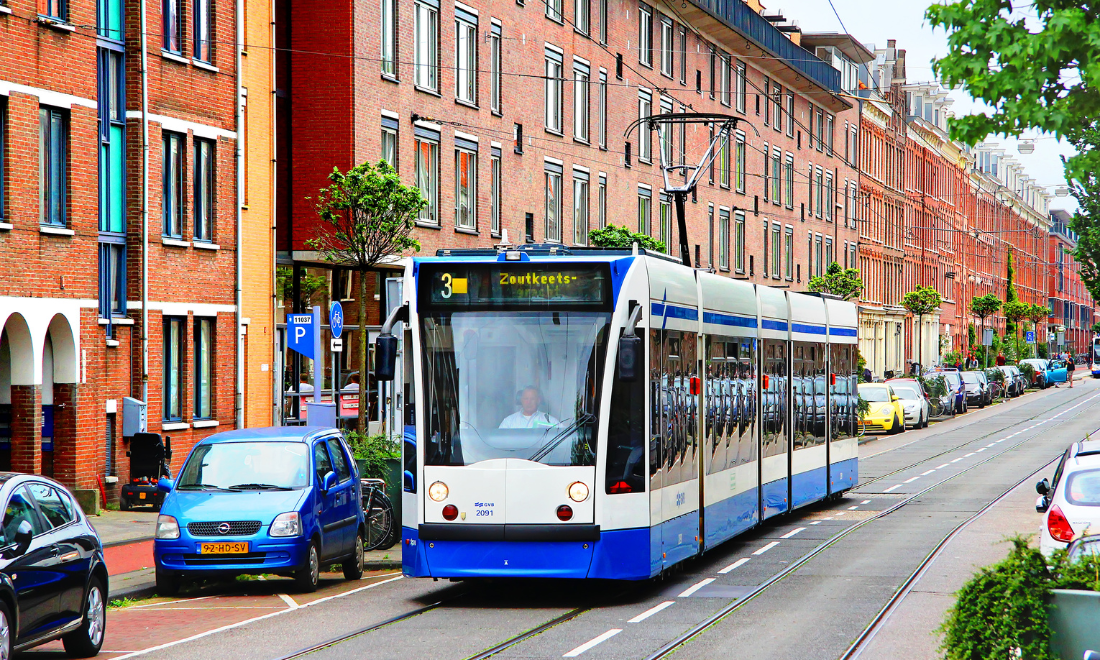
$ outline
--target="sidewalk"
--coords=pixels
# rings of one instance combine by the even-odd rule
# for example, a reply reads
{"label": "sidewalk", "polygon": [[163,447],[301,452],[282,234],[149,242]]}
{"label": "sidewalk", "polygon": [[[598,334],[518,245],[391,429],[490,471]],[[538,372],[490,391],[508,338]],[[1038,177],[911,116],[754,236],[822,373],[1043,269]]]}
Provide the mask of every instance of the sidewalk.
{"label": "sidewalk", "polygon": [[[104,547],[105,560],[110,578],[109,599],[148,597],[155,593],[155,581],[153,555],[153,542],[157,513],[148,510],[126,512],[107,510],[98,515],[88,517],[99,535]],[[401,568],[401,549],[399,544],[388,550],[368,552],[365,557],[366,570],[376,570]]]}

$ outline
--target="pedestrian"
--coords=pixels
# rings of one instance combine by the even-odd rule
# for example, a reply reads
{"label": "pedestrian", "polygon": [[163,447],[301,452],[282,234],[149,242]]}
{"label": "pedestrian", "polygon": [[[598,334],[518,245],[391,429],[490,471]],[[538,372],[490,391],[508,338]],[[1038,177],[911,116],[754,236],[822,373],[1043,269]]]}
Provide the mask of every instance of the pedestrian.
{"label": "pedestrian", "polygon": [[868,383],[873,382],[873,375],[870,369],[865,366],[863,373],[863,378],[864,382]]}
{"label": "pedestrian", "polygon": [[1006,359],[1002,352],[997,355],[996,362],[997,366],[1004,366],[1006,363]]}
{"label": "pedestrian", "polygon": [[1075,368],[1075,364],[1073,359],[1067,355],[1066,364],[1067,376],[1067,380],[1071,389],[1073,388],[1073,377]]}

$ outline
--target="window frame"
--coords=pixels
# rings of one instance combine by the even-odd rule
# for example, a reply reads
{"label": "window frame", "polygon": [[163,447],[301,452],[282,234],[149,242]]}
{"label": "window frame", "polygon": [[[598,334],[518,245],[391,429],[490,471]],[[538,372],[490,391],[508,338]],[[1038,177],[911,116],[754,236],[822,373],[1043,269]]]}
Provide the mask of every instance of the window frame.
{"label": "window frame", "polygon": [[490,156],[490,177],[491,181],[490,198],[490,232],[492,236],[497,237],[501,235],[502,169],[501,171],[501,162],[502,154],[498,148],[493,147]]}
{"label": "window frame", "polygon": [[[387,117],[383,117],[383,121],[380,131],[380,159],[385,160],[396,170],[399,165],[399,125],[397,121]],[[392,147],[392,155],[387,156],[388,147]]]}
{"label": "window frame", "polygon": [[793,232],[794,234],[793,226],[787,224],[784,231],[784,278],[788,281],[793,280],[794,245]]}
{"label": "window frame", "polygon": [[557,50],[547,48],[544,50],[545,64],[544,103],[544,127],[546,131],[558,135],[563,135],[563,83],[562,78],[564,74],[563,53]]}
{"label": "window frame", "polygon": [[771,235],[771,275],[773,279],[781,279],[781,274],[783,267],[782,260],[783,256],[782,252],[783,248],[783,233],[781,225],[773,222],[770,227]]}
{"label": "window frame", "polygon": [[[192,182],[193,216],[193,236],[195,241],[208,243],[213,241],[214,226],[216,217],[215,210],[215,173],[216,145],[214,141],[196,137],[193,141],[193,178]],[[200,173],[200,168],[206,164],[205,174]],[[202,151],[206,152],[204,159]]]}
{"label": "window frame", "polygon": [[[210,317],[200,317],[196,316],[193,323],[194,339],[194,369],[193,380],[194,398],[192,414],[192,420],[206,420],[214,418],[214,390],[213,383],[215,376],[214,357],[216,336],[214,332],[215,319]],[[204,333],[206,341],[204,346],[203,337]],[[205,366],[205,378],[202,374]]]}
{"label": "window frame", "polygon": [[397,0],[380,0],[380,68],[382,76],[394,80],[398,80],[397,54],[398,50],[398,33],[397,29],[398,11]]}
{"label": "window frame", "polygon": [[648,68],[652,68],[653,28],[654,9],[645,3],[639,3],[638,15],[639,17],[638,25],[639,35],[638,45],[639,55],[639,63]]}
{"label": "window frame", "polygon": [[[185,364],[187,318],[179,316],[164,316],[162,323],[162,420],[166,422],[175,422],[182,421],[184,412],[184,403],[186,399]],[[174,394],[170,392],[171,374],[173,368],[176,372],[176,390]],[[177,336],[173,339],[173,328],[177,328]]]}
{"label": "window frame", "polygon": [[784,174],[786,186],[784,192],[784,204],[786,208],[793,209],[794,205],[794,157],[792,153],[787,153],[784,165]]}
{"label": "window frame", "polygon": [[608,4],[609,0],[599,0],[600,27],[599,30],[599,43],[606,46],[608,39],[608,15],[609,17]]}
{"label": "window frame", "polygon": [[660,43],[660,53],[661,57],[660,66],[660,70],[661,74],[671,79],[674,75],[675,71],[675,62],[674,53],[676,34],[675,26],[671,18],[660,14],[660,28],[661,32]]}
{"label": "window frame", "polygon": [[607,179],[606,174],[600,173],[598,180],[598,190],[597,194],[598,212],[598,224],[601,229],[607,226]]}
{"label": "window frame", "polygon": [[[641,163],[652,164],[652,132],[647,122],[641,122],[638,127],[639,131],[639,135],[637,155],[637,160]],[[653,115],[653,103],[651,93],[647,90],[643,89],[639,89],[638,100],[638,115],[639,119]]]}
{"label": "window frame", "polygon": [[573,102],[573,139],[588,145],[590,141],[590,69],[588,64],[573,57],[573,81],[574,87]]}
{"label": "window frame", "polygon": [[746,169],[747,147],[744,133],[737,132],[736,137],[734,155],[735,187],[736,192],[744,194],[746,189]]}
{"label": "window frame", "polygon": [[603,151],[607,149],[607,132],[608,109],[607,105],[608,97],[608,90],[607,71],[600,67],[599,72],[598,103],[598,145]]}
{"label": "window frame", "polygon": [[[182,240],[184,231],[184,175],[186,164],[186,135],[171,131],[162,131],[162,236]],[[174,144],[177,148],[175,152],[171,151]]]}
{"label": "window frame", "polygon": [[746,112],[747,100],[747,67],[745,63],[741,61],[737,61],[736,66],[736,82],[737,92],[736,97],[735,110],[743,114]]}
{"label": "window frame", "polygon": [[414,4],[413,47],[414,87],[427,91],[433,94],[439,94],[439,46],[440,14],[438,4],[433,5],[429,0],[416,0]]}
{"label": "window frame", "polygon": [[547,242],[562,243],[562,197],[563,169],[558,165],[546,162],[544,168],[544,235]]}
{"label": "window frame", "polygon": [[[477,206],[478,198],[477,188],[478,174],[478,150],[463,145],[459,145],[456,140],[455,150],[454,207],[454,225],[457,230],[473,232],[478,232],[478,210]],[[468,202],[465,215],[465,223],[461,222],[463,208],[460,204],[463,194],[464,188]],[[462,162],[466,160],[466,186],[462,185]]]}
{"label": "window frame", "polygon": [[494,19],[491,21],[490,40],[490,111],[497,115],[502,115],[502,25]]}
{"label": "window frame", "polygon": [[[719,220],[718,235],[719,247],[718,264],[720,270],[728,272],[730,269],[730,210],[719,206]],[[743,272],[743,269],[739,269],[735,272]]]}
{"label": "window frame", "polygon": [[455,63],[454,76],[456,101],[477,107],[478,102],[478,27],[477,16],[472,16],[456,5],[455,12],[455,44],[454,51]]}
{"label": "window frame", "polygon": [[[441,223],[439,212],[440,156],[440,142],[438,137],[432,137],[422,134],[417,134],[414,141],[417,153],[414,172],[415,179],[414,183],[428,202],[418,216],[417,223],[433,227],[439,227]],[[424,160],[425,146],[427,149],[429,162],[425,164]],[[426,193],[422,182],[426,183],[428,189]]]}
{"label": "window frame", "polygon": [[589,211],[590,201],[589,173],[574,169],[573,174],[572,198],[574,231],[573,244],[583,246],[588,244],[588,235],[590,215]]}
{"label": "window frame", "polygon": [[586,36],[590,35],[591,11],[590,0],[574,0],[574,28],[577,32]]}
{"label": "window frame", "polygon": [[[68,111],[45,105],[39,105],[39,195],[40,207],[39,218],[41,226],[68,227],[69,219],[68,213],[70,130],[70,117]],[[54,191],[55,183],[58,190]]]}
{"label": "window frame", "polygon": [[209,64],[213,62],[213,13],[212,0],[192,0],[192,12],[193,16],[192,27],[192,53],[195,60]]}
{"label": "window frame", "polygon": [[745,273],[745,251],[746,217],[743,211],[738,210],[734,212],[734,258],[735,272],[740,273]]}
{"label": "window frame", "polygon": [[545,0],[545,17],[552,21],[560,24],[564,24],[563,5],[563,0]]}
{"label": "window frame", "polygon": [[[162,0],[162,51],[177,55],[182,56],[184,51],[183,18],[183,0]],[[58,0],[64,2],[66,0]]]}
{"label": "window frame", "polygon": [[637,216],[638,228],[638,233],[644,234],[648,236],[651,235],[652,213],[652,190],[647,187],[645,188],[639,187],[637,195],[638,201],[638,212]]}

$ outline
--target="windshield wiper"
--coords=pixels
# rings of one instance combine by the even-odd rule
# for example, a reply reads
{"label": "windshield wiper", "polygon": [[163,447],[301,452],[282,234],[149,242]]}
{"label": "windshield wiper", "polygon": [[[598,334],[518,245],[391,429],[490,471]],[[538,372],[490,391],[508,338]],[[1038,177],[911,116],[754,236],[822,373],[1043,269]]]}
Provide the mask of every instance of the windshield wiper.
{"label": "windshield wiper", "polygon": [[293,490],[289,487],[262,483],[246,483],[244,484],[240,484],[228,487],[229,490]]}
{"label": "windshield wiper", "polygon": [[552,452],[559,445],[572,433],[584,423],[595,420],[595,415],[586,412],[585,414],[574,418],[572,423],[554,436],[532,454],[528,460],[539,462]]}
{"label": "windshield wiper", "polygon": [[226,490],[223,488],[215,485],[207,484],[186,484],[177,486],[177,490],[194,489],[199,489],[204,490],[208,489],[221,490]]}

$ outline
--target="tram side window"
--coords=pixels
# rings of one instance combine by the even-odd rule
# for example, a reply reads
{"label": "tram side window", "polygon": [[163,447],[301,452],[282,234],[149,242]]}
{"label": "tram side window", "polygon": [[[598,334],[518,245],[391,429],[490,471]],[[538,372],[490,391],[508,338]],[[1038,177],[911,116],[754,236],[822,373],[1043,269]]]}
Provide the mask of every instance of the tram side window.
{"label": "tram side window", "polygon": [[612,389],[608,430],[608,451],[606,473],[606,492],[610,494],[640,492],[645,491],[645,435],[644,382],[640,377],[630,382],[616,378]]}
{"label": "tram side window", "polygon": [[744,464],[757,460],[756,431],[757,403],[758,395],[756,389],[756,358],[754,351],[756,339],[741,339],[740,346],[740,358],[738,364],[738,378],[742,392],[739,420],[739,430],[740,438],[738,456],[738,462]]}
{"label": "tram side window", "polygon": [[653,489],[672,485],[694,478],[697,455],[697,408],[695,397],[690,394],[691,382],[696,376],[696,334],[688,332],[651,330],[651,456],[650,463],[651,485]]}
{"label": "tram side window", "polygon": [[763,429],[764,437],[764,457],[786,453],[785,422],[788,408],[786,374],[786,343],[781,340],[764,340],[764,373],[767,378],[767,384],[762,394],[764,407]]}

